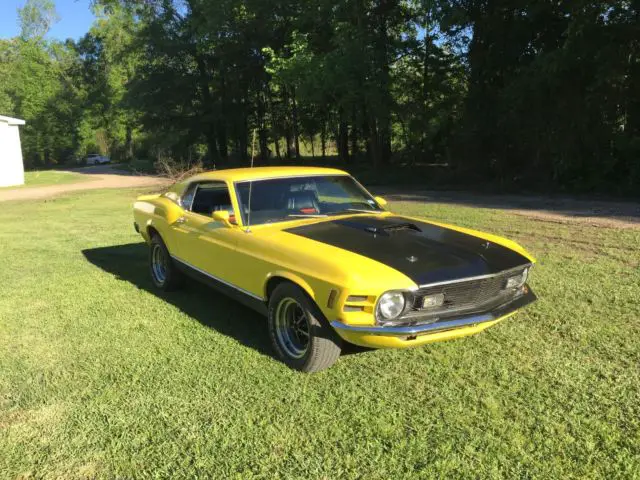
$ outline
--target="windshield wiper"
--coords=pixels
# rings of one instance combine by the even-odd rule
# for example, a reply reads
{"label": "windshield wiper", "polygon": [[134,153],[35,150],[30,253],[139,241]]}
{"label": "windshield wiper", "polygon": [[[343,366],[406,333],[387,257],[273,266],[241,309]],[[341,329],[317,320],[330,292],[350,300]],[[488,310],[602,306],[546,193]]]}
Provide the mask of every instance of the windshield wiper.
{"label": "windshield wiper", "polygon": [[286,216],[288,217],[303,218],[320,218],[327,217],[327,215],[325,214],[290,214]]}

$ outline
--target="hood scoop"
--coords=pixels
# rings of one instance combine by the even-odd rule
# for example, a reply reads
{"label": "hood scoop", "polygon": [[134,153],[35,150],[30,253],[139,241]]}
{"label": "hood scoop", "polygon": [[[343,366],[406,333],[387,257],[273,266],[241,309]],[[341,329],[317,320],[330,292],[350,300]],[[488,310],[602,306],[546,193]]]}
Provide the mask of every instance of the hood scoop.
{"label": "hood scoop", "polygon": [[490,248],[485,248],[486,240],[451,229],[409,218],[389,215],[390,216],[355,216],[294,227],[284,231],[318,242],[342,249],[378,262],[404,274],[418,285],[446,282],[497,273],[528,264],[529,260],[516,252],[497,244],[491,244]]}
{"label": "hood scoop", "polygon": [[414,224],[406,222],[408,223],[402,223],[392,224],[381,226],[369,226],[365,228],[365,231],[375,234],[389,234],[407,230],[417,232],[421,232],[422,230]]}
{"label": "hood scoop", "polygon": [[350,218],[352,219],[337,220],[333,223],[343,226],[352,228],[375,235],[381,235],[388,236],[396,233],[405,232],[423,232],[416,224],[410,222],[394,219],[366,218]]}

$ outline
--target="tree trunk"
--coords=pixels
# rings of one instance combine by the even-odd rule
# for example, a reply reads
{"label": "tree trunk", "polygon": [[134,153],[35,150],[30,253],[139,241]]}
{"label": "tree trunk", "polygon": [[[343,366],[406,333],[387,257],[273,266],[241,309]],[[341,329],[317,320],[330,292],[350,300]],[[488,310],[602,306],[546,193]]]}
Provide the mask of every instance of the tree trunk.
{"label": "tree trunk", "polygon": [[292,102],[292,117],[293,131],[294,143],[296,159],[300,159],[300,146],[299,135],[298,114],[296,98],[296,94],[295,87],[292,87],[292,92],[291,96]]}
{"label": "tree trunk", "polygon": [[226,116],[226,85],[225,81],[224,70],[220,68],[220,83],[221,87],[220,90],[219,111],[217,126],[218,142],[220,157],[225,163],[228,161],[228,144]]}
{"label": "tree trunk", "polygon": [[[425,32],[424,45],[424,52],[422,78],[422,107],[421,116],[423,115],[426,117],[429,110],[428,100],[429,98],[429,58],[430,44],[431,40],[426,29]],[[427,128],[422,129],[420,145],[420,149],[422,153],[426,152],[427,146]],[[423,125],[427,125],[426,119],[424,116]]]}
{"label": "tree trunk", "polygon": [[199,79],[199,85],[203,101],[203,118],[202,120],[205,125],[204,132],[207,141],[209,162],[214,169],[219,159],[219,155],[216,138],[216,131],[214,119],[214,115],[213,100],[209,89],[208,74],[205,61],[201,56],[196,53],[194,55],[198,67]]}
{"label": "tree trunk", "polygon": [[285,131],[285,138],[286,150],[285,157],[288,161],[292,159],[292,138],[290,132],[288,128],[286,128]]}
{"label": "tree trunk", "polygon": [[367,124],[369,131],[369,143],[370,155],[374,168],[378,168],[381,162],[381,157],[379,139],[376,126],[376,120],[374,116],[372,116]]}
{"label": "tree trunk", "polygon": [[397,0],[380,0],[380,7],[377,16],[377,26],[378,34],[376,50],[376,60],[377,64],[376,69],[379,73],[379,99],[377,125],[377,142],[378,156],[381,163],[385,164],[389,162],[391,155],[391,109],[393,101],[390,89],[390,62],[388,49],[390,44],[390,40],[388,32],[388,16],[397,6]]}
{"label": "tree trunk", "polygon": [[268,145],[268,137],[267,132],[265,128],[261,128],[258,133],[260,150],[260,157],[263,163],[268,163],[270,156]]}
{"label": "tree trunk", "polygon": [[242,158],[241,153],[240,140],[239,135],[235,135],[233,141],[233,153],[237,160]]}
{"label": "tree trunk", "polygon": [[[258,115],[258,123],[259,127],[258,131],[258,135],[260,154],[260,158],[263,163],[267,162],[269,158],[268,137],[266,129],[265,114],[265,104],[264,91],[259,91],[257,96],[258,100],[258,107],[257,111]],[[262,89],[264,90],[264,84]]]}
{"label": "tree trunk", "polygon": [[286,87],[282,86],[282,90],[284,110],[284,128],[286,148],[286,153],[285,155],[287,160],[292,159],[293,143],[291,128],[291,123],[289,113],[289,95]]}
{"label": "tree trunk", "polygon": [[359,154],[358,139],[357,118],[356,111],[355,106],[353,109],[351,127],[351,158],[357,161]]}
{"label": "tree trunk", "polygon": [[278,138],[276,138],[274,142],[275,152],[276,150],[276,156],[279,161],[283,160],[282,159],[279,142],[281,140]]}
{"label": "tree trunk", "polygon": [[325,162],[326,160],[326,133],[327,135],[326,126],[326,120],[322,119],[321,134],[321,143],[322,161]]}
{"label": "tree trunk", "polygon": [[248,93],[245,93],[243,104],[245,107],[243,110],[242,115],[241,129],[238,135],[239,154],[243,164],[246,164],[248,157],[248,149],[249,127],[248,128],[249,121],[246,106]]}
{"label": "tree trunk", "polygon": [[362,123],[361,128],[362,136],[365,142],[365,152],[366,158],[369,162],[373,163],[373,152],[371,135],[369,123],[369,116],[370,114],[365,103],[362,106]]}
{"label": "tree trunk", "polygon": [[378,135],[379,138],[380,160],[383,165],[389,164],[391,159],[391,124],[389,116],[384,116],[381,120]]}
{"label": "tree trunk", "polygon": [[219,160],[218,155],[217,143],[215,137],[215,130],[212,126],[210,130],[206,135],[207,144],[208,152],[208,165],[215,169],[217,166]]}
{"label": "tree trunk", "polygon": [[125,157],[126,161],[131,161],[133,158],[133,153],[132,130],[132,126],[128,121],[126,125],[125,144]]}
{"label": "tree trunk", "polygon": [[219,155],[222,161],[226,163],[228,159],[228,148],[227,141],[226,124],[223,119],[223,121],[218,122],[217,127],[217,139],[219,151]]}
{"label": "tree trunk", "polygon": [[273,91],[269,85],[267,87],[267,94],[268,104],[271,121],[271,132],[274,139],[274,146],[276,157],[281,163],[282,157],[279,140],[280,141],[279,127],[277,129],[277,119],[278,117],[276,109],[274,105]]}
{"label": "tree trunk", "polygon": [[337,145],[339,159],[344,163],[348,163],[349,159],[348,136],[348,125],[342,107],[339,107],[339,123]]}

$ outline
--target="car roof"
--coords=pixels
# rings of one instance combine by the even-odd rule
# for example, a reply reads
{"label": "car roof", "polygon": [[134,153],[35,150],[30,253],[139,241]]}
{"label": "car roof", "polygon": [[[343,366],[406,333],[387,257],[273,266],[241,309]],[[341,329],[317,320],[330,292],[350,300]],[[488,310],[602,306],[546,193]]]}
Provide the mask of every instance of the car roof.
{"label": "car roof", "polygon": [[314,175],[348,175],[348,173],[338,169],[317,167],[283,166],[277,166],[273,167],[265,167],[243,168],[228,169],[216,170],[199,174],[186,180],[186,184],[195,181],[218,180],[223,181],[239,181],[269,179],[275,178]]}

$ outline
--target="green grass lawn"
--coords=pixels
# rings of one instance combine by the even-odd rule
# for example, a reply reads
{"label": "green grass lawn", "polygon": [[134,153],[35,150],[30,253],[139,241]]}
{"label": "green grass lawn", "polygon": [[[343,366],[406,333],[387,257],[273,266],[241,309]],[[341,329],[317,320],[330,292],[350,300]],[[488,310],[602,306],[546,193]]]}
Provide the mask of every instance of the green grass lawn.
{"label": "green grass lawn", "polygon": [[[45,170],[41,171],[25,171],[25,184],[19,187],[45,186],[48,185],[56,185],[83,182],[89,180],[88,176],[77,173],[57,170]],[[1,187],[4,188],[16,188],[14,187]]]}
{"label": "green grass lawn", "polygon": [[0,213],[0,478],[327,478],[640,478],[640,230],[602,228],[537,221],[499,211],[430,204],[391,203],[390,209],[504,234],[524,244],[539,260],[530,283],[541,299],[522,313],[477,336],[404,351],[372,351],[344,355],[333,368],[314,376],[293,372],[272,357],[263,318],[196,283],[180,293],[158,294],[153,290],[146,268],[146,248],[132,228],[131,205],[135,193],[129,190],[88,192],[42,201],[4,203]]}

